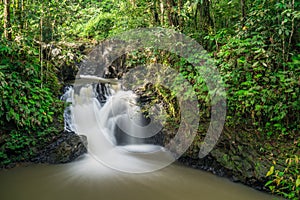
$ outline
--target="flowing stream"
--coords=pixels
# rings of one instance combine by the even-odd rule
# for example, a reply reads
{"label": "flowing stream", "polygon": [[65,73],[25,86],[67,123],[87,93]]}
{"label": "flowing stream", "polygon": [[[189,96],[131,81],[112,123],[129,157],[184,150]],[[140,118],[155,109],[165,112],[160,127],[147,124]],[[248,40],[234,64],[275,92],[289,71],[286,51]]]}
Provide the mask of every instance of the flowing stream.
{"label": "flowing stream", "polygon": [[154,129],[158,127],[149,127],[151,123],[140,114],[139,108],[136,104],[136,97],[131,91],[114,90],[102,84],[102,87],[89,85],[82,87],[77,91],[71,88],[64,94],[64,100],[73,103],[66,112],[66,126],[70,129],[87,136],[89,153],[72,163],[57,165],[32,165],[20,167],[5,171],[0,171],[0,200],[51,200],[55,199],[72,200],[94,200],[98,199],[105,200],[188,200],[197,199],[212,200],[216,199],[235,200],[271,200],[275,197],[199,170],[191,169],[180,165],[176,162],[170,165],[175,160],[169,151],[153,142],[146,142],[144,127]]}

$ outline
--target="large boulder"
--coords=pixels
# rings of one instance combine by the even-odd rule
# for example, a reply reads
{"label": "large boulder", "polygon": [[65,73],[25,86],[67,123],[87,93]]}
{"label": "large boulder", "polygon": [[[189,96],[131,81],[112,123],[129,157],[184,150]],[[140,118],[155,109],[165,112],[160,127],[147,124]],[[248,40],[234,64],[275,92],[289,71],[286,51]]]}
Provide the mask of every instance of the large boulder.
{"label": "large boulder", "polygon": [[41,163],[48,163],[52,164],[67,163],[72,161],[84,154],[87,153],[87,137],[83,135],[78,135],[73,132],[70,132],[64,131],[58,138],[49,145],[44,148],[32,161],[34,162]]}

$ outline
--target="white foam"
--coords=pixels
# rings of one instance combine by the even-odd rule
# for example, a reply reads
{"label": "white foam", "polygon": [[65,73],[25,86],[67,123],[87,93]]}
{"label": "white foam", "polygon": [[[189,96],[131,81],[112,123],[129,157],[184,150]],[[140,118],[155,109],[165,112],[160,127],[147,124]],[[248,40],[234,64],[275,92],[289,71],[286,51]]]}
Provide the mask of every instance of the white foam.
{"label": "white foam", "polygon": [[[91,85],[86,87],[82,87],[80,91],[80,95],[73,95],[73,100],[70,108],[71,114],[71,127],[73,127],[77,133],[86,135],[88,140],[88,151],[94,159],[111,168],[121,171],[133,173],[141,173],[154,171],[165,167],[175,161],[170,152],[159,146],[142,144],[136,145],[132,144],[124,146],[116,146],[117,142],[114,136],[116,121],[124,115],[129,114],[125,112],[128,109],[135,109],[136,105],[134,100],[135,96],[131,91],[118,91],[111,97],[107,101],[102,107],[97,99],[92,86]],[[138,128],[135,124],[134,126],[128,125],[128,130],[133,131]],[[139,135],[144,133],[139,129]]]}

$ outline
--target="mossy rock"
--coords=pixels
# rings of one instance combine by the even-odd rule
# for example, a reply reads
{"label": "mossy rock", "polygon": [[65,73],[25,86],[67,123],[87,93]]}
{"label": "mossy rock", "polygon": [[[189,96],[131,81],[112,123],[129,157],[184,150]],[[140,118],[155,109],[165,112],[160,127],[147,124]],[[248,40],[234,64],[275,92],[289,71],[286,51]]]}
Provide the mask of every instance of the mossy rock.
{"label": "mossy rock", "polygon": [[82,135],[78,135],[73,132],[63,132],[58,138],[40,152],[39,153],[37,157],[36,157],[32,160],[33,162],[42,163],[56,164],[63,163],[67,163],[72,161],[84,154],[87,153],[87,137]]}

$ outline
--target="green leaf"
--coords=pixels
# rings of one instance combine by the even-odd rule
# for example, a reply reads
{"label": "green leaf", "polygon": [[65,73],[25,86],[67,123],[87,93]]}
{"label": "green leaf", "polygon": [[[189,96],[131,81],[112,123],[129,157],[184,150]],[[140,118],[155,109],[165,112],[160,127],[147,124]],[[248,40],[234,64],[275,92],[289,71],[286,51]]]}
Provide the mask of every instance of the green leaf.
{"label": "green leaf", "polygon": [[273,183],[273,180],[270,180],[264,185],[267,186]]}
{"label": "green leaf", "polygon": [[300,185],[300,177],[298,177],[296,181],[296,187],[299,187]]}
{"label": "green leaf", "polygon": [[267,177],[273,174],[274,172],[274,166],[271,166],[270,170],[267,172],[266,177]]}

